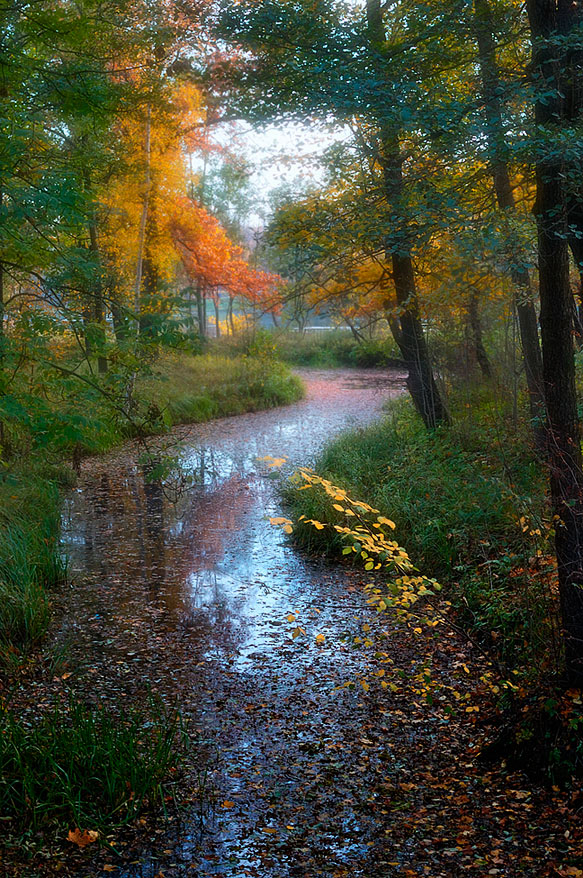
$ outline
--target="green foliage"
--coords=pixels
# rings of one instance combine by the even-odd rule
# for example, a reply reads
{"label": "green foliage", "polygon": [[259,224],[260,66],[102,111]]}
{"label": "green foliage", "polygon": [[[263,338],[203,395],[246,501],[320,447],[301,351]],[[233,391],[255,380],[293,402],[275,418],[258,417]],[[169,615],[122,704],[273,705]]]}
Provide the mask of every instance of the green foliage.
{"label": "green foliage", "polygon": [[341,366],[366,368],[373,367],[382,367],[393,364],[399,360],[399,354],[394,342],[388,337],[368,339],[359,343],[349,331],[335,330],[337,331],[294,333],[296,332],[275,332],[271,333],[278,357],[290,365],[318,367],[337,367]]}
{"label": "green foliage", "polygon": [[16,835],[47,827],[59,830],[65,837],[67,828],[79,827],[100,829],[127,822],[146,806],[163,804],[168,776],[177,768],[185,751],[186,739],[179,715],[165,707],[161,700],[150,697],[144,708],[111,710],[77,703],[71,695],[67,705],[55,707],[40,720],[35,715],[18,721],[8,708],[0,708],[0,815]]}
{"label": "green foliage", "polygon": [[211,418],[264,409],[297,401],[303,394],[303,387],[298,377],[291,374],[287,368],[270,356],[215,356],[209,354],[193,357],[177,352],[165,352],[152,368],[152,374],[138,382],[136,393],[139,404],[147,410],[157,409],[160,414],[160,423],[169,426],[173,424],[205,421]]}

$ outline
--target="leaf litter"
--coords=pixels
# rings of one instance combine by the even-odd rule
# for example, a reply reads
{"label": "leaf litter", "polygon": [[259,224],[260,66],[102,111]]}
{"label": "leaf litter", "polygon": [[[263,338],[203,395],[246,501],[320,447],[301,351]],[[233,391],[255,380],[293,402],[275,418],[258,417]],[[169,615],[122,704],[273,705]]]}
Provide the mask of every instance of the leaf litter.
{"label": "leaf litter", "polygon": [[149,689],[178,705],[195,744],[189,764],[172,789],[166,815],[148,814],[106,837],[81,843],[92,830],[64,826],[58,838],[41,837],[42,853],[32,859],[7,847],[0,861],[7,876],[93,876],[105,872],[128,878],[206,876],[274,878],[364,876],[572,876],[583,875],[583,834],[580,793],[540,787],[502,764],[486,767],[477,759],[496,717],[490,689],[484,685],[484,659],[453,631],[411,631],[406,624],[375,616],[362,594],[371,574],[301,557],[268,522],[281,512],[272,480],[274,465],[307,464],[330,434],[375,417],[386,395],[399,393],[403,377],[337,371],[308,373],[308,398],[295,406],[174,431],[185,464],[194,474],[194,488],[171,504],[160,486],[147,483],[131,445],[118,454],[86,462],[81,488],[67,501],[65,546],[71,557],[73,587],[60,594],[60,629],[55,640],[68,643],[57,674],[48,662],[24,672],[14,703],[30,718],[75,693],[79,699],[108,708],[114,701],[138,701]]}

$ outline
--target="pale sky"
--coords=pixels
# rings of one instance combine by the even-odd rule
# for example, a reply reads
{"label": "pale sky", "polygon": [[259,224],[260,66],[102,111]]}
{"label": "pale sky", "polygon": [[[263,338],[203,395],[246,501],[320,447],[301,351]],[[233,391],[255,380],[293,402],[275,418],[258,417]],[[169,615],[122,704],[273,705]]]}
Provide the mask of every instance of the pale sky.
{"label": "pale sky", "polygon": [[323,184],[326,174],[320,162],[324,152],[333,143],[346,138],[346,132],[320,123],[288,122],[268,125],[258,129],[244,123],[238,123],[235,129],[226,129],[218,134],[217,139],[229,146],[234,153],[244,156],[254,168],[250,181],[252,190],[258,194],[258,214],[250,218],[253,226],[260,225],[261,201],[266,206],[269,192],[285,184],[299,187]]}

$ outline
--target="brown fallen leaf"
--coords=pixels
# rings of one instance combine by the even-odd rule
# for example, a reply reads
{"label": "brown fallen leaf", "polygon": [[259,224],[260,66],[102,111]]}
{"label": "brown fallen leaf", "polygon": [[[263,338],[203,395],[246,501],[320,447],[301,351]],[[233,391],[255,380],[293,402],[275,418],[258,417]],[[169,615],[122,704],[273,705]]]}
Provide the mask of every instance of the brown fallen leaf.
{"label": "brown fallen leaf", "polygon": [[80,830],[78,827],[73,830],[70,830],[67,837],[68,840],[82,848],[97,841],[99,834],[96,830]]}
{"label": "brown fallen leaf", "polygon": [[235,804],[233,801],[225,800],[221,806],[225,809],[229,809],[233,808]]}

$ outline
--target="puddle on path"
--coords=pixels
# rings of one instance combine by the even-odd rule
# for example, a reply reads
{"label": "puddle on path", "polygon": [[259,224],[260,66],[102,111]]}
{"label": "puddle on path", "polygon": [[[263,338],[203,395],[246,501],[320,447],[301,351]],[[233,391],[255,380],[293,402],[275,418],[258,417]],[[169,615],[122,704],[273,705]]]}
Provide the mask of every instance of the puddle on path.
{"label": "puddle on path", "polygon": [[[117,875],[129,878],[177,875],[274,878],[390,874],[379,853],[373,789],[391,761],[389,750],[363,733],[371,707],[352,691],[335,686],[358,675],[358,654],[340,639],[344,630],[355,630],[364,611],[360,591],[346,574],[299,556],[267,519],[280,511],[273,473],[257,459],[266,455],[285,456],[293,464],[309,464],[327,440],[336,433],[372,421],[388,398],[402,393],[404,377],[396,372],[325,370],[302,373],[309,393],[304,401],[285,408],[221,420],[173,431],[177,454],[196,482],[174,503],[159,483],[149,483],[133,448],[86,463],[81,484],[67,502],[64,538],[72,572],[74,609],[63,622],[78,660],[95,681],[94,698],[122,697],[143,692],[148,685],[176,701],[200,739],[208,771],[198,779],[218,792],[218,807],[198,814],[195,801],[185,823],[153,842],[139,863],[118,868]],[[292,641],[288,612],[298,612],[307,637]],[[324,646],[315,645],[316,632],[326,635]],[[99,673],[105,663],[110,670],[105,683]]]}

